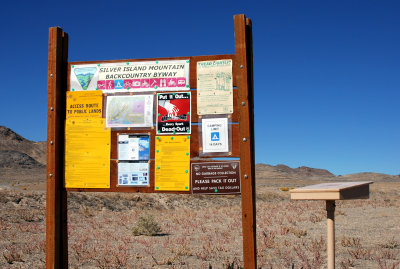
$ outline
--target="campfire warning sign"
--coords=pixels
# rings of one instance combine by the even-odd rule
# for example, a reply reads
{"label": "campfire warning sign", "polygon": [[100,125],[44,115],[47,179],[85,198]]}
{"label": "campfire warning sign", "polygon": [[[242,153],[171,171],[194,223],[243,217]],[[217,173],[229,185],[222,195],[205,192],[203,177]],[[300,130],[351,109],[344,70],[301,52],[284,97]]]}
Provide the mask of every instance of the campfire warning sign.
{"label": "campfire warning sign", "polygon": [[191,107],[190,92],[180,92],[176,93],[161,93],[157,94],[157,134],[190,134],[191,132],[190,125],[191,127]]}

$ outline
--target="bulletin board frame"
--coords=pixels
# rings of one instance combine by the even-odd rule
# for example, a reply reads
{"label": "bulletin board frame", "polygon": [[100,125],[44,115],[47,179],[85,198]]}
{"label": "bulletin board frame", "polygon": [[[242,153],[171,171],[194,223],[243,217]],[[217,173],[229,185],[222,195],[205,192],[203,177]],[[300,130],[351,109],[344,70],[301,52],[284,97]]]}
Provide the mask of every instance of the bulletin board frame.
{"label": "bulletin board frame", "polygon": [[[255,186],[254,124],[253,65],[252,40],[252,21],[243,14],[234,16],[235,54],[179,57],[94,61],[68,62],[68,34],[58,27],[49,28],[48,75],[47,132],[46,208],[46,268],[68,268],[67,201],[67,191],[92,192],[120,192],[167,193],[190,194],[186,191],[154,191],[154,140],[157,135],[155,127],[148,129],[115,130],[111,131],[110,188],[64,188],[65,142],[66,93],[69,89],[69,79],[72,65],[166,60],[190,60],[189,87],[192,99],[191,122],[191,145],[190,150],[191,162],[210,162],[213,156],[199,156],[199,131],[200,125],[192,124],[200,122],[196,107],[197,97],[195,93],[197,88],[196,69],[197,61],[207,61],[231,59],[233,63],[233,105],[234,111],[231,117],[232,146],[231,151],[227,158],[240,158],[240,179],[242,207],[243,257],[245,268],[257,268],[256,251],[256,219]],[[117,146],[118,133],[149,134],[153,140],[150,143],[150,187],[118,187],[116,178],[118,165]]]}

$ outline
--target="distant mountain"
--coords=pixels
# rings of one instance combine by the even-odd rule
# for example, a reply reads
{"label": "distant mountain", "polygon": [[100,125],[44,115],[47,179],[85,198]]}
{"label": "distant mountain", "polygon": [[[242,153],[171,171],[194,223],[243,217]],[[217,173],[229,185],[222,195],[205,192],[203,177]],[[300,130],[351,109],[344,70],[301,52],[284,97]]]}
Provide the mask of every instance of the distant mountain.
{"label": "distant mountain", "polygon": [[319,169],[302,166],[297,168],[291,168],[288,166],[281,164],[274,166],[266,164],[256,164],[256,179],[259,180],[312,180],[329,181],[333,180],[338,181],[371,181],[378,182],[382,181],[387,182],[400,181],[400,175],[396,176],[378,173],[360,173],[352,174],[341,176],[336,176],[327,170],[323,169]]}
{"label": "distant mountain", "polygon": [[[4,126],[0,126],[0,151],[7,151],[24,153],[42,165],[46,165],[46,142],[36,142],[28,140],[24,138],[10,129]],[[2,152],[3,156],[11,153]],[[13,156],[16,157],[15,153]]]}
{"label": "distant mountain", "polygon": [[377,182],[380,181],[391,182],[400,181],[400,175],[389,175],[381,173],[367,172],[361,172],[363,173],[358,173],[350,174],[339,177],[337,178],[339,179],[341,178],[346,180],[357,181],[373,181]]}
{"label": "distant mountain", "polygon": [[4,150],[0,152],[0,168],[44,168],[45,166],[46,165],[40,163],[26,154],[18,151],[14,151]]}
{"label": "distant mountain", "polygon": [[262,179],[279,180],[279,179],[286,180],[291,180],[289,179],[298,180],[312,180],[316,179],[321,180],[331,180],[336,178],[336,176],[327,170],[307,167],[304,166],[296,168],[291,168],[288,166],[281,164],[274,166],[266,164],[256,164],[256,178],[262,180]]}

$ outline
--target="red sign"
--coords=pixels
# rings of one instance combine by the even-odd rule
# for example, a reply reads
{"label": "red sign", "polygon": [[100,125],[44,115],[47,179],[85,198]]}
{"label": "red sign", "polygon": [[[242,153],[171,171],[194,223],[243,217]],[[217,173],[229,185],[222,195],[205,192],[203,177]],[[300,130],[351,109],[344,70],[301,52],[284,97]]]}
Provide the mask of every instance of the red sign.
{"label": "red sign", "polygon": [[191,109],[191,105],[190,92],[180,92],[176,93],[157,93],[157,134],[191,134],[191,114],[190,116]]}

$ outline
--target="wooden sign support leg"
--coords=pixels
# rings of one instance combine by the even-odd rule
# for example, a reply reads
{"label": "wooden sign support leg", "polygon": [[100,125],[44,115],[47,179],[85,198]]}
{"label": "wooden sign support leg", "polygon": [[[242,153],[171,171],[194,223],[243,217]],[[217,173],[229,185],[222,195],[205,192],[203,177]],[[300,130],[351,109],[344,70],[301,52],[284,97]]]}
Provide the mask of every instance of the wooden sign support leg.
{"label": "wooden sign support leg", "polygon": [[47,116],[47,143],[46,196],[46,268],[68,268],[67,217],[67,194],[63,185],[64,171],[64,164],[63,160],[64,152],[64,130],[65,108],[65,100],[67,77],[68,37],[59,27],[51,27],[49,31],[48,73],[48,93]]}
{"label": "wooden sign support leg", "polygon": [[334,219],[335,209],[335,201],[333,200],[326,200],[327,220],[327,247],[328,265],[328,269],[335,269],[335,222],[334,224],[335,218]]}
{"label": "wooden sign support leg", "polygon": [[238,89],[238,102],[240,109],[240,130],[239,134],[240,144],[240,157],[241,161],[240,165],[241,185],[242,211],[243,247],[244,268],[257,268],[256,241],[256,218],[255,165],[254,142],[254,108],[253,85],[252,25],[250,19],[247,19],[243,14],[234,16],[235,42],[235,50],[236,62],[235,66]]}

